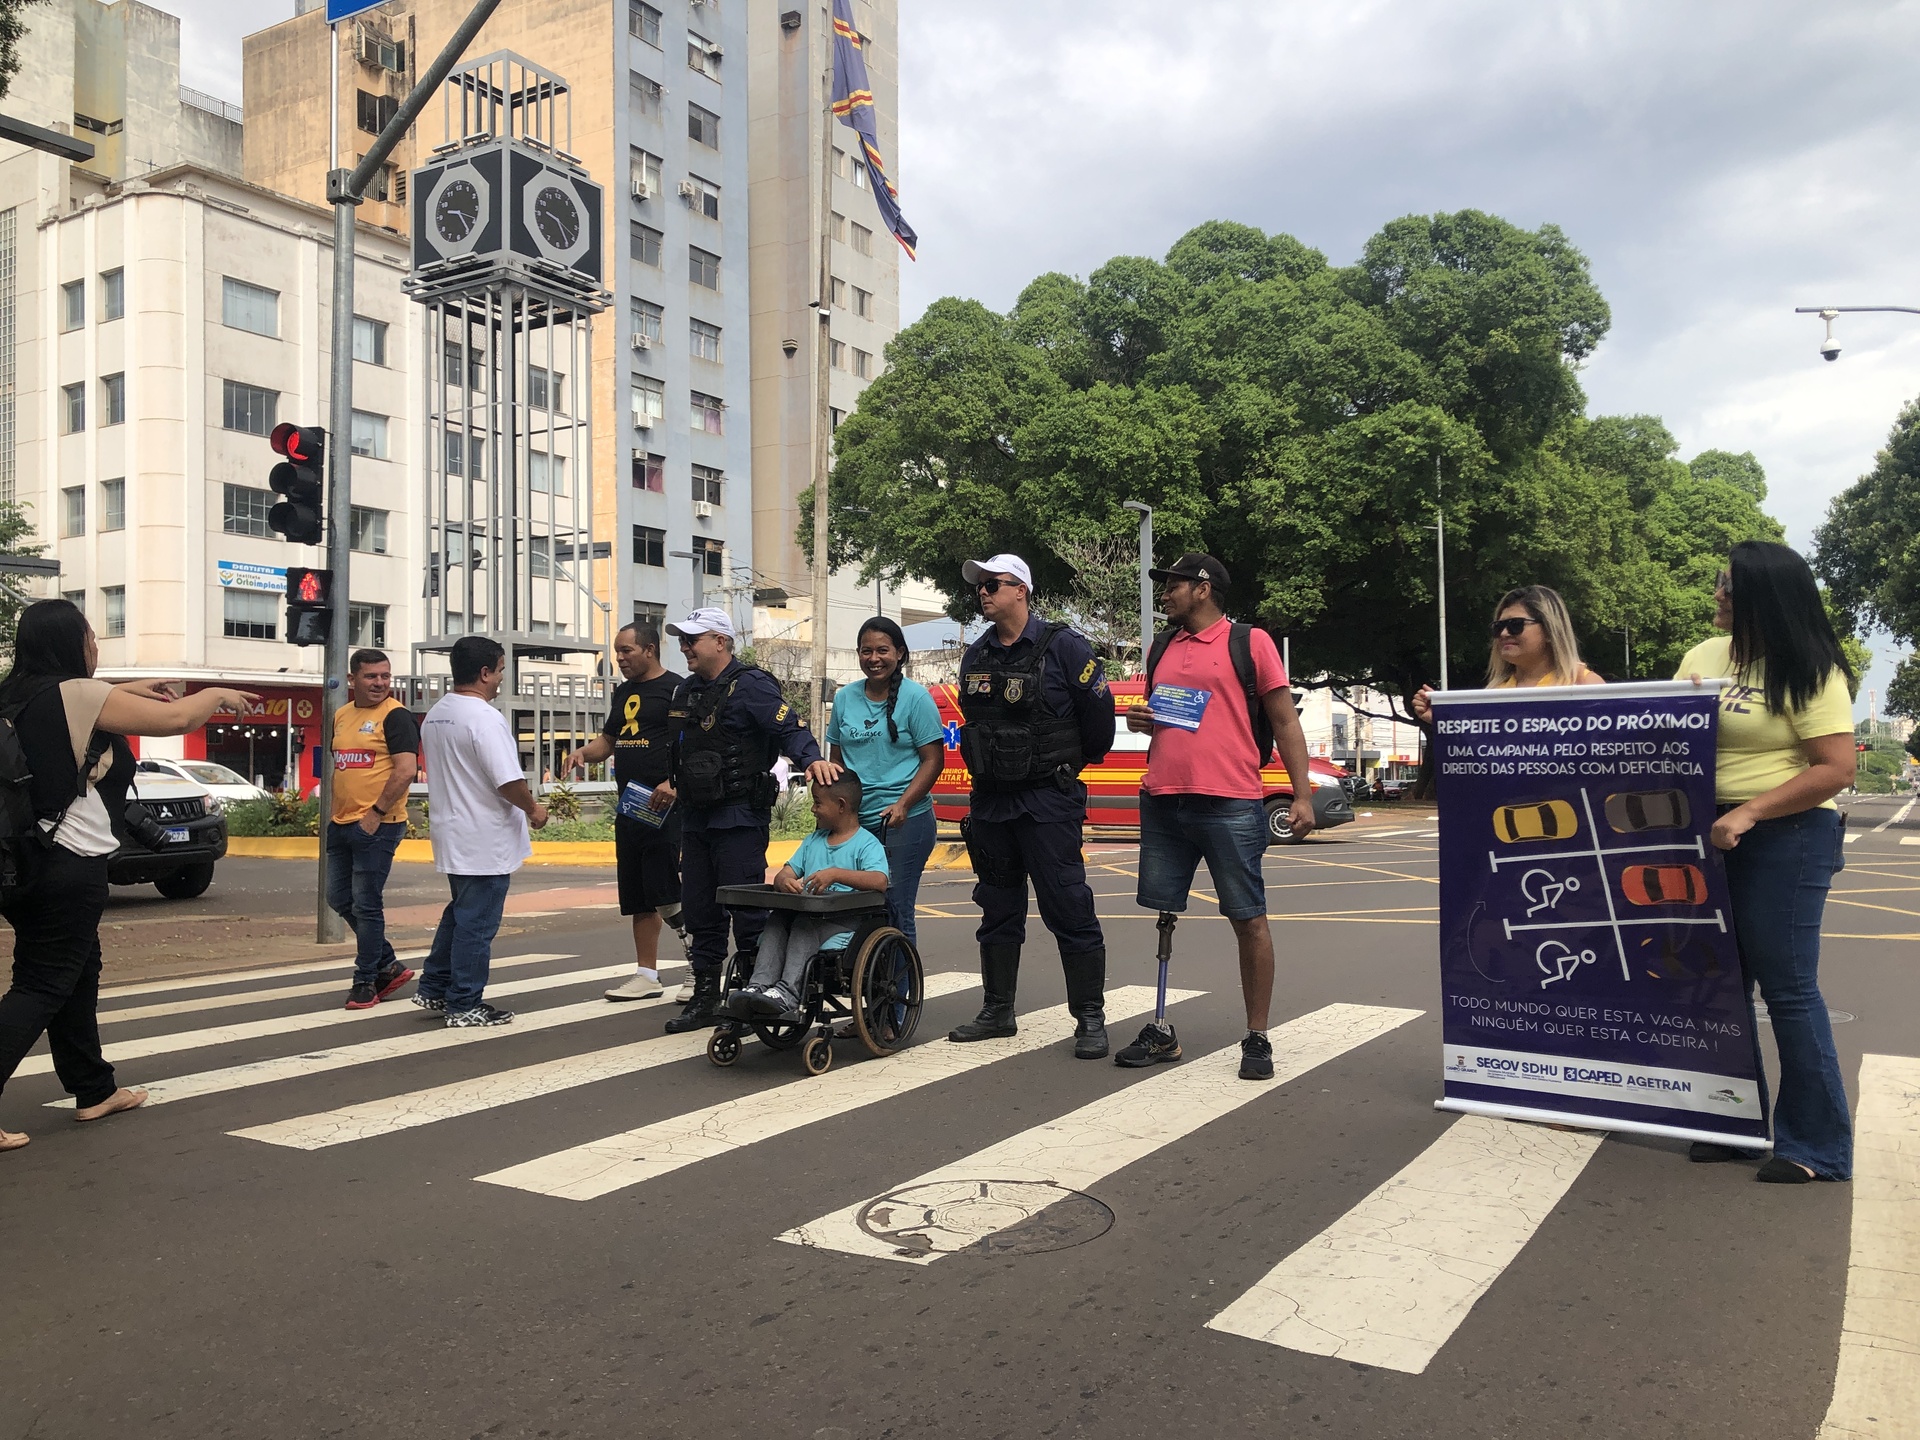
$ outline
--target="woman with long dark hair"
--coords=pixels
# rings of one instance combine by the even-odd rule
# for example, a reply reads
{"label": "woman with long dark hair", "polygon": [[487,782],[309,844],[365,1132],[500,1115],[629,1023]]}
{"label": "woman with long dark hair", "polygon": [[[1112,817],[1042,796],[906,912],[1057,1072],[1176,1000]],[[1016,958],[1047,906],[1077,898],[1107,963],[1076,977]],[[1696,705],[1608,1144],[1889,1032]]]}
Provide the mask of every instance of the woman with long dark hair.
{"label": "woman with long dark hair", "polygon": [[857,637],[859,659],[865,679],[861,686],[843,688],[836,694],[826,736],[832,761],[852,769],[862,780],[861,824],[883,838],[891,876],[887,898],[890,922],[917,943],[915,909],[918,888],[936,839],[937,827],[930,795],[945,759],[944,733],[935,702],[926,688],[905,675],[911,654],[900,626],[882,615],[864,622]]}
{"label": "woman with long dark hair", "polygon": [[[1831,878],[1844,865],[1843,824],[1832,798],[1853,783],[1856,770],[1849,668],[1806,560],[1785,545],[1747,540],[1735,546],[1715,588],[1714,626],[1729,633],[1697,645],[1681,662],[1676,678],[1728,678],[1720,699],[1716,779],[1719,813],[1710,835],[1725,861],[1758,1063],[1759,1047],[1750,1002],[1755,983],[1767,1005],[1780,1060],[1780,1087],[1772,1109],[1774,1153],[1755,1178],[1779,1184],[1851,1178],[1852,1127],[1827,1009],[1818,985],[1820,925]],[[1741,1158],[1744,1151],[1700,1141],[1689,1157],[1703,1163]]]}
{"label": "woman with long dark hair", "polygon": [[[108,858],[119,844],[116,834],[135,767],[126,735],[178,735],[200,728],[219,708],[240,711],[257,696],[232,689],[205,689],[178,701],[157,680],[116,685],[91,679],[97,660],[96,638],[83,613],[67,600],[42,600],[22,611],[16,632],[13,667],[0,683],[0,717],[12,722],[32,775],[29,787],[39,834],[17,850],[24,885],[0,910],[15,934],[11,986],[0,999],[0,1088],[43,1033],[47,1035],[56,1076],[76,1101],[75,1120],[92,1121],[142,1104],[145,1091],[120,1087],[101,1050],[96,1013],[101,966],[99,924],[108,893]],[[28,1135],[0,1130],[0,1152],[27,1145]]]}

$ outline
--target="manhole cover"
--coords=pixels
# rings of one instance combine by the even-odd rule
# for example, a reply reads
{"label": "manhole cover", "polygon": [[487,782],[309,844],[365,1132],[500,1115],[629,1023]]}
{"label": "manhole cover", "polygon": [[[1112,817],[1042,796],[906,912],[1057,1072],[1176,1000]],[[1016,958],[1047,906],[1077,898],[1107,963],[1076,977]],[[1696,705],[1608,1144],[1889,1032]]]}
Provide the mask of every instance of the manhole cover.
{"label": "manhole cover", "polygon": [[856,1217],[861,1230],[907,1255],[955,1254],[964,1251],[983,1256],[1039,1254],[1079,1245],[1105,1234],[1114,1222],[1113,1211],[1093,1197],[1050,1182],[995,1180],[950,1180],[911,1186],[870,1202]]}
{"label": "manhole cover", "polygon": [[[1838,1024],[1852,1022],[1857,1018],[1854,1013],[1831,1008],[1828,1013],[1831,1023]],[[1764,1002],[1755,1001],[1755,1012],[1757,1020],[1762,1023],[1770,1023],[1770,1014]]]}

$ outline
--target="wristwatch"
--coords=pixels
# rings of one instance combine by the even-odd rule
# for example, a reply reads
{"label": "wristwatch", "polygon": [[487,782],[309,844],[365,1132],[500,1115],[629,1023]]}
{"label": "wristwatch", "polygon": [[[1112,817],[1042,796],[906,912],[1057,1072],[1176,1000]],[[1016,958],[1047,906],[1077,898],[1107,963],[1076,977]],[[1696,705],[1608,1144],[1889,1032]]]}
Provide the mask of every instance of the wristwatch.
{"label": "wristwatch", "polygon": [[386,812],[376,805],[369,805],[369,811],[382,819],[386,818]]}

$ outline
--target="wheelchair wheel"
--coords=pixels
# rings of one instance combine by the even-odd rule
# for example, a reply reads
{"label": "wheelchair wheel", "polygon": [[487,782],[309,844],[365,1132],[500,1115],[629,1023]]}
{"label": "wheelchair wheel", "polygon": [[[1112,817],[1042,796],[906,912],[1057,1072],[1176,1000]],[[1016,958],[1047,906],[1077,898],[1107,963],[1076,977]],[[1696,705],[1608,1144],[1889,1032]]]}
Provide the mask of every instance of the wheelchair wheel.
{"label": "wheelchair wheel", "polygon": [[752,1021],[754,1032],[761,1042],[773,1050],[782,1051],[791,1049],[800,1043],[808,1028],[806,1020],[786,1021],[777,1019],[768,1022]]}
{"label": "wheelchair wheel", "polygon": [[901,931],[883,926],[869,934],[854,962],[851,981],[851,1003],[856,1033],[872,1055],[885,1055],[906,1046],[915,1032],[924,1002],[924,980],[920,956]]}
{"label": "wheelchair wheel", "polygon": [[826,1037],[817,1035],[808,1040],[802,1052],[802,1058],[809,1075],[818,1076],[827,1072],[832,1062],[832,1051],[830,1042]]}
{"label": "wheelchair wheel", "polygon": [[711,1032],[707,1047],[707,1055],[711,1063],[720,1067],[732,1066],[738,1058],[741,1047],[739,1036],[729,1028],[716,1028]]}

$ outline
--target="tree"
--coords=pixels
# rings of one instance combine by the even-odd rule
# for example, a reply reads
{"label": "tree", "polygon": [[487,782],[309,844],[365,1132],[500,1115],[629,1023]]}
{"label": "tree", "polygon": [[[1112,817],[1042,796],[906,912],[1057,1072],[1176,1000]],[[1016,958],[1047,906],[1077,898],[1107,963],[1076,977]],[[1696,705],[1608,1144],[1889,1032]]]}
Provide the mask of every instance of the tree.
{"label": "tree", "polygon": [[[35,599],[28,591],[25,577],[0,571],[0,658],[10,660],[20,612]],[[45,544],[30,541],[35,529],[19,505],[11,501],[0,501],[0,553],[30,557],[44,554]]]}
{"label": "tree", "polygon": [[1139,637],[1139,559],[1136,541],[1107,535],[1084,538],[1056,536],[1052,549],[1072,572],[1070,587],[1060,609],[1064,618],[1087,639],[1103,661],[1110,679],[1137,664],[1144,666]]}
{"label": "tree", "polygon": [[20,68],[18,47],[27,30],[24,12],[44,0],[0,0],[0,98],[6,97],[12,78]]}
{"label": "tree", "polygon": [[1816,531],[1814,566],[1852,630],[1866,623],[1886,629],[1906,646],[1920,641],[1920,400],[1904,405],[1872,470],[1831,501],[1826,522]]}
{"label": "tree", "polygon": [[1901,661],[1887,687],[1883,707],[1889,715],[1920,721],[1920,658],[1910,654]]}
{"label": "tree", "polygon": [[1751,450],[1737,455],[1724,450],[1710,449],[1699,453],[1688,465],[1689,472],[1698,480],[1716,479],[1722,480],[1748,492],[1756,502],[1764,502],[1767,492],[1764,470]]}

